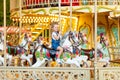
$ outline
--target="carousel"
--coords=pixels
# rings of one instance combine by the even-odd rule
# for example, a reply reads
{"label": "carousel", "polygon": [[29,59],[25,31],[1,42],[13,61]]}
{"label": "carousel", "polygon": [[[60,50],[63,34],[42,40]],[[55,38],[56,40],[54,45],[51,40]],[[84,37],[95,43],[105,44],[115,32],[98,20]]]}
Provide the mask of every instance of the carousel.
{"label": "carousel", "polygon": [[[0,64],[1,80],[5,79],[10,80],[14,80],[19,79],[23,80],[27,79],[34,80],[34,79],[41,80],[54,80],[52,79],[59,80],[118,80],[120,77],[119,72],[120,74],[120,68],[119,70],[120,63],[120,59],[119,55],[120,55],[119,49],[120,45],[119,37],[120,33],[120,18],[119,20],[120,12],[120,2],[116,0],[110,1],[112,0],[99,0],[95,1],[91,0],[10,0],[10,12],[11,10],[10,18],[12,21],[11,25],[6,27],[6,22],[5,24],[6,19],[4,17],[4,26],[0,28]],[[51,43],[53,38],[52,32],[53,32],[52,28],[54,23],[57,23],[59,27],[58,30],[61,32],[59,44],[62,49],[62,55],[59,56],[61,50],[56,50],[52,48],[52,44]],[[6,16],[5,11],[5,0],[4,1],[4,16]],[[4,78],[3,74],[7,74]],[[58,62],[58,57],[61,62]]]}

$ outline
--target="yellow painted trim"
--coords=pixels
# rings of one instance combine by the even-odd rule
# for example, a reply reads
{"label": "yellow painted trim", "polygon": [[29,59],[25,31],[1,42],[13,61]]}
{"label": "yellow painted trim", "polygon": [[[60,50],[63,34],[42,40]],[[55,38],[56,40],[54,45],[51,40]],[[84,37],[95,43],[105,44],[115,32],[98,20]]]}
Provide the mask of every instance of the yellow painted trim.
{"label": "yellow painted trim", "polygon": [[74,9],[74,11],[79,10],[81,10],[88,9],[91,14],[92,10],[90,7],[82,7],[80,8]]}
{"label": "yellow painted trim", "polygon": [[[50,14],[52,14],[52,12],[58,10],[59,13],[59,8],[54,7],[56,8],[51,8],[49,11]],[[67,8],[62,8],[61,11],[67,11],[69,9]]]}
{"label": "yellow painted trim", "polygon": [[58,10],[59,12],[59,9],[57,8],[51,8],[49,11],[50,14],[52,14],[52,12]]}
{"label": "yellow painted trim", "polygon": [[113,8],[105,6],[98,6],[97,12],[101,11],[99,10],[101,9],[105,9],[113,11],[116,9],[115,7]]}
{"label": "yellow painted trim", "polygon": [[41,12],[41,11],[45,13],[43,14],[46,14],[46,9],[40,9],[32,12],[34,13]]}

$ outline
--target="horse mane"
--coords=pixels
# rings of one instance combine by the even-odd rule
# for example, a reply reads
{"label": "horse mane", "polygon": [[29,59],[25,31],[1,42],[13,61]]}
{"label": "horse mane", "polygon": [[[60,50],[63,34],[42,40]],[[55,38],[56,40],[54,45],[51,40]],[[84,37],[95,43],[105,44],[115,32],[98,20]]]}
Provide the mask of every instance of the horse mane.
{"label": "horse mane", "polygon": [[62,38],[62,40],[66,39],[69,34],[69,30],[68,32],[66,32]]}
{"label": "horse mane", "polygon": [[69,33],[69,32],[70,31],[66,32],[64,36],[62,36],[62,38],[60,42],[60,45],[62,45],[67,37],[68,37]]}

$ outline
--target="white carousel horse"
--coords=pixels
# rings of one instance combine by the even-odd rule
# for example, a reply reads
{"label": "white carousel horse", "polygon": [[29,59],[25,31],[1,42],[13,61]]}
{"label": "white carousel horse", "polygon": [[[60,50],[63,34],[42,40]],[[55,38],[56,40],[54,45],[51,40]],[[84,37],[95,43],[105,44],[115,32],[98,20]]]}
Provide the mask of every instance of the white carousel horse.
{"label": "white carousel horse", "polygon": [[107,38],[102,34],[104,33],[101,33],[100,36],[100,42],[97,43],[97,49],[99,60],[98,61],[102,62],[106,62],[106,65],[104,66],[108,66],[109,65],[109,61],[110,59],[107,47],[109,45],[108,42]]}
{"label": "white carousel horse", "polygon": [[[39,67],[45,63],[47,59],[45,58],[42,60],[40,60],[40,56],[42,48],[42,44],[43,44],[42,38],[38,38],[38,40],[35,45],[35,50],[34,55],[35,53],[37,55],[36,59],[37,57],[36,62],[30,67]],[[34,57],[34,59],[35,59],[35,58]]]}
{"label": "white carousel horse", "polygon": [[28,46],[30,41],[31,41],[31,37],[30,37],[26,34],[25,33],[23,40],[22,38],[22,42],[20,44],[21,49],[20,47],[21,51],[22,49],[22,53],[20,57],[21,61],[21,65],[24,66],[24,62],[27,61],[31,67],[32,63],[30,59],[34,56],[31,54],[26,55],[26,54],[28,50]]}
{"label": "white carousel horse", "polygon": [[[1,32],[0,34],[0,50],[2,54],[1,56],[0,54],[0,65],[4,65],[4,56],[3,58],[4,54],[3,56],[4,47],[3,49],[4,45],[4,36]],[[7,53],[6,56],[6,58],[7,62],[6,62],[8,66],[10,66],[12,61],[12,55],[11,55]]]}

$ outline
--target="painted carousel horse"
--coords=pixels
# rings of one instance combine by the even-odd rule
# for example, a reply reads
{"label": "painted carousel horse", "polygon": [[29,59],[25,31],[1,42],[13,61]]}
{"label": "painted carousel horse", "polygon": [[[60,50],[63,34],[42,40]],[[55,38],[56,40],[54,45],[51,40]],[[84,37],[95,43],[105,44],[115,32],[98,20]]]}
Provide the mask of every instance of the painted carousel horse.
{"label": "painted carousel horse", "polygon": [[[1,52],[0,57],[0,65],[4,65],[4,56],[3,52],[4,50],[3,45],[4,47],[4,36],[1,32],[0,35],[0,54]],[[7,53],[6,56],[6,58],[7,62],[6,62],[8,66],[10,66],[12,61],[12,55],[11,55]]]}
{"label": "painted carousel horse", "polygon": [[77,39],[77,43],[78,44],[74,45],[75,52],[77,50],[79,53],[80,54],[76,56],[78,57],[79,56],[87,56],[88,58],[88,60],[92,58],[94,58],[94,49],[87,49],[86,45],[88,41],[87,42],[87,38],[85,34],[80,32],[80,30],[77,34],[75,31],[76,38],[75,36],[76,41]]}
{"label": "painted carousel horse", "polygon": [[[38,41],[34,43],[36,44],[32,44],[34,45],[33,58],[33,65],[30,67],[38,67],[44,64],[45,64],[45,63],[48,59],[46,57],[46,50],[48,53],[47,49],[46,49],[42,47],[46,47],[43,45],[43,39],[44,38],[40,37],[36,40]],[[42,57],[44,57],[42,61],[40,58],[40,56],[43,51],[44,56]]]}
{"label": "painted carousel horse", "polygon": [[105,37],[103,33],[101,33],[100,36],[100,40],[97,44],[97,55],[99,59],[97,60],[101,62],[106,62],[106,65],[102,65],[105,67],[109,65],[109,61],[110,59],[107,47],[109,45],[108,42],[107,38]]}
{"label": "painted carousel horse", "polygon": [[32,63],[31,58],[34,56],[32,54],[28,54],[28,51],[29,47],[28,49],[29,43],[31,40],[31,38],[26,34],[25,33],[23,40],[22,38],[22,42],[20,44],[18,49],[20,53],[22,53],[20,57],[21,61],[21,65],[24,66],[24,62],[27,61],[31,67]]}

